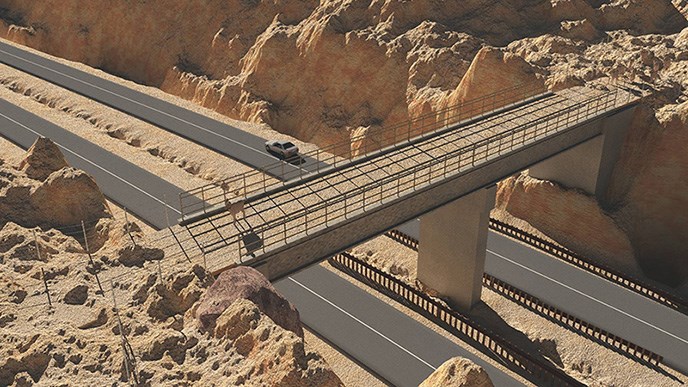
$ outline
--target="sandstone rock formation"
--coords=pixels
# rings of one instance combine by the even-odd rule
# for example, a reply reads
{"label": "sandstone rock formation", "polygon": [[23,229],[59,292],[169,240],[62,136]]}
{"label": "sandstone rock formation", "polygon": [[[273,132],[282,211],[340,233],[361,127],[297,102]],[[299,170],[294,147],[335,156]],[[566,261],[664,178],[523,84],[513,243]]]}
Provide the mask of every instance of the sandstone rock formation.
{"label": "sandstone rock formation", "polygon": [[82,221],[93,223],[99,219],[111,217],[110,210],[102,193],[92,178],[84,172],[67,166],[62,153],[50,140],[39,138],[26,155],[17,169],[6,165],[0,165],[0,225],[12,222],[28,227],[40,226],[46,228],[78,225]]}
{"label": "sandstone rock formation", "polygon": [[[633,249],[628,237],[607,213],[600,209],[595,199],[579,192],[561,187],[552,182],[536,180],[525,173],[516,177],[512,177],[500,183],[496,202],[498,207],[521,219],[525,219],[534,227],[544,232],[550,237],[575,251],[586,251],[588,255],[603,259],[630,273],[638,274],[639,270],[635,260]],[[568,204],[562,206],[562,201]]]}
{"label": "sandstone rock formation", "polygon": [[[629,134],[608,195],[596,202],[577,195],[575,201],[589,210],[591,227],[572,230],[543,222],[544,214],[516,210],[528,201],[520,194],[509,195],[506,188],[524,192],[520,184],[504,184],[501,198],[519,198],[520,203],[500,203],[543,228],[544,233],[554,237],[568,235],[560,242],[585,254],[630,268],[638,266],[644,274],[675,287],[687,281],[685,259],[687,226],[684,189],[685,122],[678,117],[688,97],[688,22],[685,2],[665,0],[636,1],[628,0],[607,1],[579,0],[533,2],[524,0],[438,2],[426,0],[322,1],[305,0],[233,2],[211,0],[202,4],[192,2],[124,1],[51,0],[39,2],[0,0],[1,36],[53,54],[94,66],[181,96],[235,118],[267,123],[277,130],[324,147],[362,134],[363,140],[336,152],[344,156],[389,140],[374,138],[379,128],[440,109],[522,80],[540,79],[552,90],[619,79],[631,82],[650,93],[644,100],[646,116],[638,116]],[[565,208],[573,194],[544,183],[528,185],[528,193],[543,198],[558,208]],[[600,252],[606,237],[616,241],[611,251]],[[586,238],[594,234],[605,235],[588,246]]]}
{"label": "sandstone rock formation", "polygon": [[[529,96],[545,90],[544,82],[536,77],[536,68],[528,63],[521,57],[509,52],[505,52],[491,47],[484,47],[477,54],[455,90],[446,97],[439,109],[457,105],[511,88],[522,87],[528,91]],[[483,113],[483,110],[488,110],[506,105],[524,98],[522,93],[506,94],[506,99],[498,99],[498,106],[477,106],[472,111],[476,115]]]}
{"label": "sandstone rock formation", "polygon": [[259,307],[261,312],[268,316],[277,324],[283,328],[294,333],[299,337],[303,337],[303,329],[300,322],[298,312],[291,303],[278,293],[269,281],[258,271],[250,267],[241,266],[226,271],[220,274],[217,279],[204,295],[198,307],[196,314],[204,329],[209,330],[216,326],[216,321],[228,307],[238,299],[246,299],[251,301]]}
{"label": "sandstone rock formation", "polygon": [[67,162],[64,158],[64,156],[57,146],[50,140],[43,137],[39,137],[27,152],[24,158],[20,163],[18,167],[20,171],[24,172],[28,177],[36,180],[43,181],[51,174],[68,166]]}
{"label": "sandstone rock formation", "polygon": [[483,368],[479,366],[467,359],[459,357],[455,357],[446,361],[438,368],[424,381],[418,387],[433,387],[437,386],[454,387],[492,387],[493,385],[488,375]]}
{"label": "sandstone rock formation", "polygon": [[[651,2],[618,1],[610,3],[587,1],[528,2],[524,0],[447,2],[382,0],[370,1],[275,1],[230,2],[215,0],[203,4],[136,1],[97,2],[77,0],[28,3],[16,0],[2,0],[4,29],[3,36],[62,57],[82,62],[182,96],[236,118],[267,123],[280,131],[323,146],[348,138],[353,130],[398,122],[425,110],[422,104],[442,99],[455,90],[468,65],[482,45],[503,46],[511,42],[549,33],[559,35],[566,41],[604,37],[604,31],[626,29],[635,35],[678,32],[687,23],[668,0],[655,0]],[[159,47],[155,55],[150,55],[152,47]],[[106,6],[111,12],[100,12]],[[544,60],[537,65],[548,66]]]}
{"label": "sandstone rock formation", "polygon": [[213,335],[219,339],[218,345],[237,353],[246,359],[233,367],[231,375],[226,376],[215,373],[204,374],[199,384],[255,385],[286,386],[342,386],[341,382],[317,354],[305,352],[302,338],[276,324],[262,312],[257,305],[246,299],[239,298],[224,310],[217,320]]}

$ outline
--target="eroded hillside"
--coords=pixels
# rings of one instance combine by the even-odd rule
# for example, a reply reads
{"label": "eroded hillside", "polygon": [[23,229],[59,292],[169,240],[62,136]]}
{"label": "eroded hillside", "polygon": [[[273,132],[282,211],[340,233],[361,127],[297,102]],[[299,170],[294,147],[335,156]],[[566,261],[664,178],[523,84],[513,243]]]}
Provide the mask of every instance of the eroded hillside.
{"label": "eroded hillside", "polygon": [[[232,117],[269,124],[277,130],[323,146],[344,140],[373,128],[406,119],[531,78],[553,89],[611,79],[629,80],[650,93],[636,115],[606,197],[596,199],[550,182],[539,182],[525,176],[511,178],[501,186],[498,205],[568,247],[678,287],[688,279],[687,265],[688,201],[688,167],[685,103],[688,98],[688,26],[685,3],[666,0],[638,1],[559,0],[447,1],[219,1],[194,2],[49,0],[33,2],[2,0],[3,37],[180,95]],[[464,77],[479,50],[489,45],[477,59],[472,78]],[[545,200],[556,212],[545,212],[534,205]],[[574,217],[582,220],[569,228],[560,220]]]}

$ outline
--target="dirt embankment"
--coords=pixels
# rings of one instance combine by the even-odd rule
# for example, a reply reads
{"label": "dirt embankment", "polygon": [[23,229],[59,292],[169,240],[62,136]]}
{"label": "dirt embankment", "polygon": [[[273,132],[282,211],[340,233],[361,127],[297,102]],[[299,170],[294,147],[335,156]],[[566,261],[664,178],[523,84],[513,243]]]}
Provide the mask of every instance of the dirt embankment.
{"label": "dirt embankment", "polygon": [[[685,103],[688,99],[688,35],[685,4],[667,0],[606,2],[585,0],[531,2],[524,0],[442,2],[420,1],[228,1],[190,2],[53,0],[38,2],[0,0],[1,16],[5,24],[2,36],[47,52],[94,66],[184,97],[234,118],[268,123],[277,130],[323,146],[344,140],[367,130],[423,114],[477,95],[466,91],[461,79],[483,93],[497,89],[526,70],[552,90],[611,77],[635,82],[652,93],[634,119],[607,197],[600,201],[551,183],[515,178],[501,186],[499,205],[570,248],[679,287],[688,277],[685,261],[688,245],[683,237],[688,233],[688,196],[684,194],[687,179]],[[534,204],[543,199],[561,215],[555,219],[580,218],[575,228],[547,220],[547,214]],[[484,51],[471,79],[463,78],[475,56],[483,46],[503,47]]]}

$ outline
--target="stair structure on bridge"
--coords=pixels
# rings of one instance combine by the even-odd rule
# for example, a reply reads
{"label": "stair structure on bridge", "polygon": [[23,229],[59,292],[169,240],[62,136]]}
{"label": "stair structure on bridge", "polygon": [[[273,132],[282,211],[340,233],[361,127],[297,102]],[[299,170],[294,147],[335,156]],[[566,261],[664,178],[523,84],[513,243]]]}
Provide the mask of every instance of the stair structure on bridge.
{"label": "stair structure on bridge", "polygon": [[369,139],[354,139],[362,150],[359,155],[351,156],[349,143],[339,148],[319,150],[308,154],[316,167],[301,164],[299,168],[287,168],[286,160],[267,167],[271,172],[253,171],[222,182],[201,187],[180,195],[182,214],[180,224],[186,229],[214,272],[240,264],[253,266],[272,279],[277,279],[381,234],[412,219],[421,217],[421,236],[418,276],[427,285],[447,295],[458,308],[468,309],[479,300],[484,262],[489,212],[494,202],[494,183],[534,165],[538,176],[560,178],[573,170],[578,176],[570,184],[594,193],[604,186],[633,109],[640,99],[634,93],[620,87],[566,89],[555,93],[524,86],[510,89],[368,135]]}

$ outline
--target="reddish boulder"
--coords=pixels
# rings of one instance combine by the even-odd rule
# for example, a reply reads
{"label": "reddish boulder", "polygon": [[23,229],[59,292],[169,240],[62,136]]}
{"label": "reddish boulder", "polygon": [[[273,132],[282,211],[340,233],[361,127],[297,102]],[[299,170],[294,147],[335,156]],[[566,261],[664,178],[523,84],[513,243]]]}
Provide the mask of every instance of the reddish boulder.
{"label": "reddish boulder", "polygon": [[293,305],[280,294],[261,273],[252,268],[243,266],[228,270],[219,275],[217,279],[208,289],[201,300],[196,313],[204,330],[208,331],[212,330],[218,317],[235,301],[239,299],[248,299],[258,306],[261,312],[269,317],[278,325],[285,329],[293,332],[303,338],[303,331],[298,312]]}

